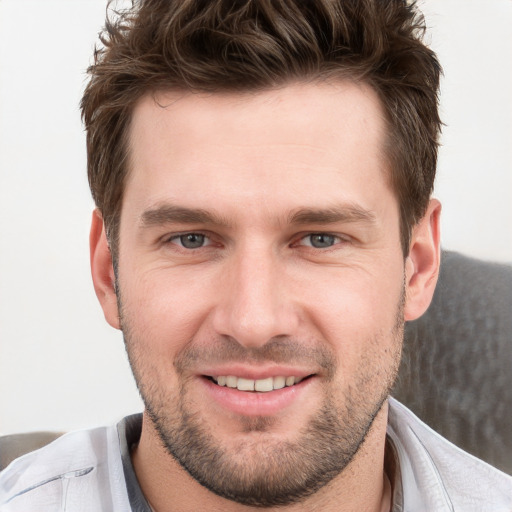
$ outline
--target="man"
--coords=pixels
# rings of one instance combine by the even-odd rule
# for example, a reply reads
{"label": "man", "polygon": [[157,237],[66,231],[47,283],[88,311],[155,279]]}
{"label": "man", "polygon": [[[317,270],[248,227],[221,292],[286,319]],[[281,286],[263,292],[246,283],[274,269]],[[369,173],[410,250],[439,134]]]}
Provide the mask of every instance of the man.
{"label": "man", "polygon": [[195,1],[143,0],[108,24],[82,103],[88,143],[89,180],[96,205],[90,234],[93,283],[108,323],[123,331],[127,352],[145,407],[143,416],[131,416],[114,427],[68,434],[51,445],[15,462],[0,478],[2,511],[54,510],[172,511],[278,509],[286,510],[380,511],[511,510],[512,479],[450,445],[389,397],[399,364],[404,322],[419,317],[430,304],[439,268],[439,203],[431,198],[440,123],[436,108],[440,68],[434,54],[421,43],[422,21],[415,8],[400,1]]}

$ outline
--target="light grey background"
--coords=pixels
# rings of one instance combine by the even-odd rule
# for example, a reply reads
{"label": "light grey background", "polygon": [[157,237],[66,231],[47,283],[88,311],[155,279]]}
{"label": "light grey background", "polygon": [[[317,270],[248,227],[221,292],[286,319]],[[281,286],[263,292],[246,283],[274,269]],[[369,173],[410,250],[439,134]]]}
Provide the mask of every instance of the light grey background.
{"label": "light grey background", "polygon": [[[84,136],[79,116],[78,105],[96,37],[104,18],[106,0],[0,0],[0,433],[41,429],[67,430],[112,422],[142,407],[126,361],[121,335],[105,323],[91,284],[88,257],[88,226],[93,205],[86,182]],[[436,194],[443,202],[443,247],[486,259],[512,262],[512,31],[512,0],[426,0],[421,3],[431,29],[428,36],[445,69],[442,93],[442,117],[447,125],[442,140]]]}

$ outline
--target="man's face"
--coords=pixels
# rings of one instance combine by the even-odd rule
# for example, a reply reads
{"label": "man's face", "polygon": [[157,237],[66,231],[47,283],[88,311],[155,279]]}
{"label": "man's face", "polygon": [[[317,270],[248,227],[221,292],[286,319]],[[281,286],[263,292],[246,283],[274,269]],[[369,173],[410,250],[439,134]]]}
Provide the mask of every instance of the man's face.
{"label": "man's face", "polygon": [[193,477],[214,492],[242,503],[266,506],[293,502],[325,485],[353,459],[385,401],[398,367],[403,323],[404,261],[400,244],[398,204],[390,187],[383,149],[385,125],[379,102],[373,90],[346,82],[333,85],[296,85],[262,93],[195,95],[187,93],[162,93],[143,98],[135,108],[130,136],[130,162],[121,215],[118,282],[121,322],[132,367],[153,426],[168,450]]}

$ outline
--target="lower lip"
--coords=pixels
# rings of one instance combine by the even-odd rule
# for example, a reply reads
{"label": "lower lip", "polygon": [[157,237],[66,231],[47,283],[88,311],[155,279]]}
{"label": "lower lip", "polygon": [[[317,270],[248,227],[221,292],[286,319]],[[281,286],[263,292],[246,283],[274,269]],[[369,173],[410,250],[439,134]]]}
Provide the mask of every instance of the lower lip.
{"label": "lower lip", "polygon": [[222,407],[236,414],[252,417],[276,415],[284,409],[299,401],[302,396],[312,383],[315,377],[310,377],[302,381],[298,384],[269,392],[254,392],[240,391],[237,389],[217,385],[208,378],[201,377],[208,394],[212,397],[214,401]]}

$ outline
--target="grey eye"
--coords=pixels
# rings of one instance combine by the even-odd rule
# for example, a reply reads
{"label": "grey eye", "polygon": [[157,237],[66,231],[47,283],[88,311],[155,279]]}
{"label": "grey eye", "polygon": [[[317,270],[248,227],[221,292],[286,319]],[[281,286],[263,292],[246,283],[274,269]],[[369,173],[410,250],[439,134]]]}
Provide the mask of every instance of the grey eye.
{"label": "grey eye", "polygon": [[190,249],[194,249],[202,247],[205,243],[205,239],[206,239],[205,235],[198,233],[188,233],[179,237],[180,244],[185,248]]}
{"label": "grey eye", "polygon": [[326,248],[330,247],[335,244],[337,239],[334,235],[325,234],[319,233],[321,234],[313,234],[308,236],[311,246],[315,248]]}

